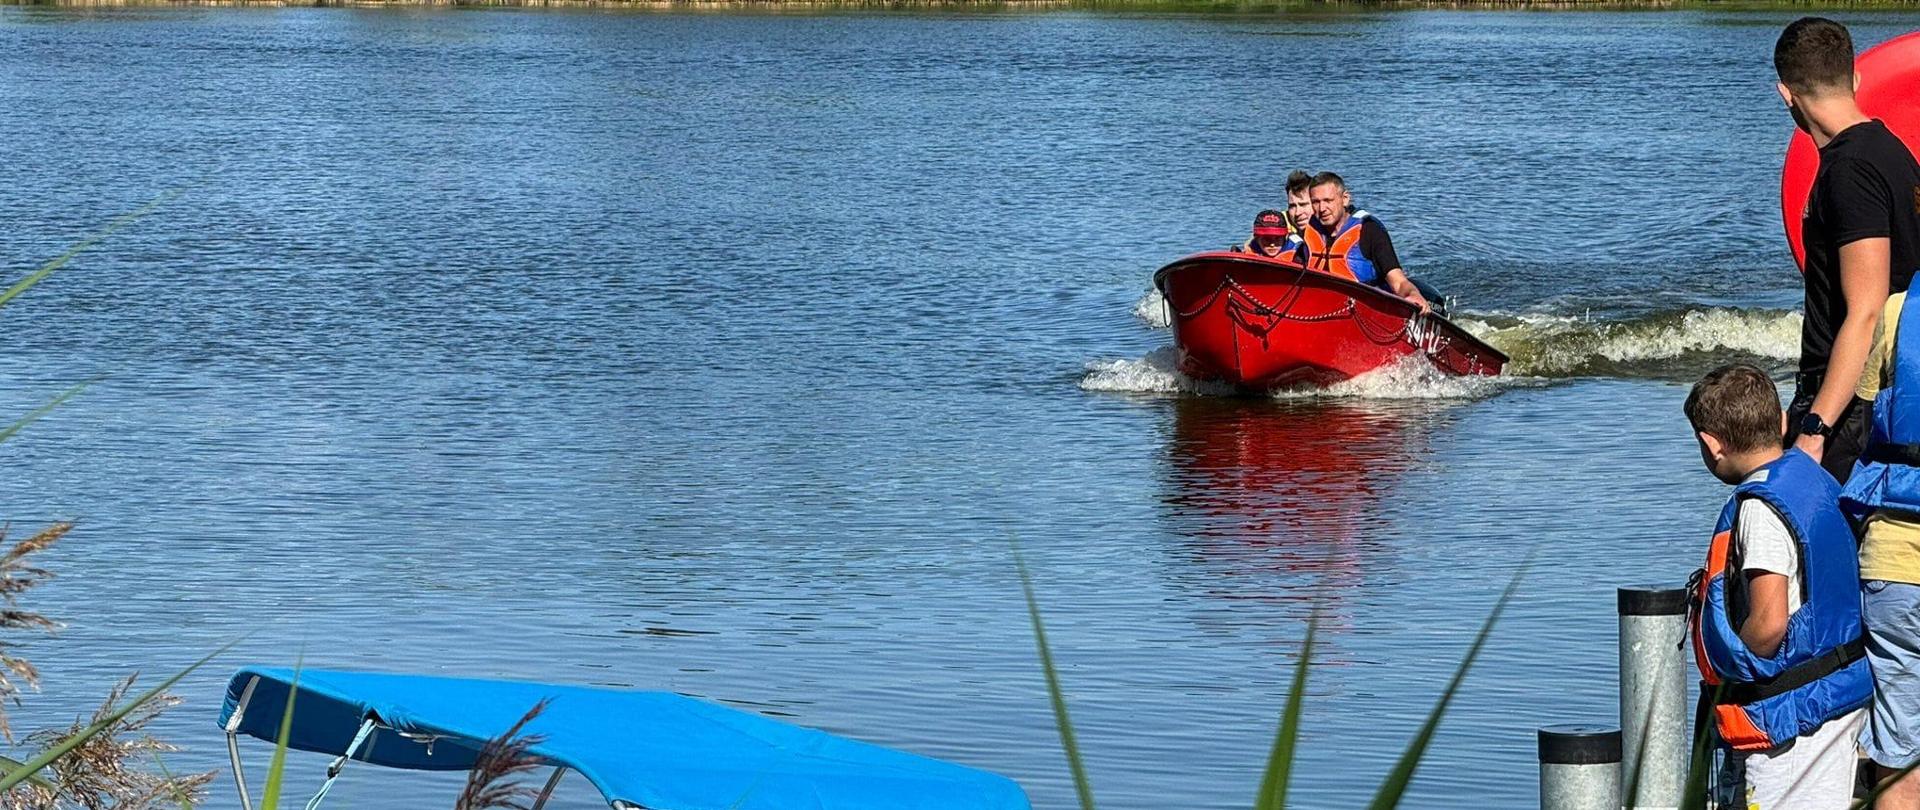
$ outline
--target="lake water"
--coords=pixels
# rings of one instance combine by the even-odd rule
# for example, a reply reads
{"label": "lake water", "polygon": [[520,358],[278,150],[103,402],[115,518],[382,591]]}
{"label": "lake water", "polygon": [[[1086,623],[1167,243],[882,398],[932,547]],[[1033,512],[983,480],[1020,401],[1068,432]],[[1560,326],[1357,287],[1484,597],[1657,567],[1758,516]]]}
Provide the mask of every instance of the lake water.
{"label": "lake water", "polygon": [[[1687,381],[1722,358],[1786,365],[1797,351],[1797,279],[1778,227],[1777,173],[1791,127],[1771,89],[1771,43],[1791,13],[911,13],[677,14],[494,10],[0,7],[0,266],[19,277],[117,215],[175,189],[176,197],[5,309],[0,414],[24,414],[78,380],[101,381],[0,450],[12,535],[64,518],[81,524],[44,562],[61,575],[27,602],[70,623],[55,640],[23,639],[48,688],[12,713],[18,729],[65,723],[135,668],[156,678],[237,637],[239,648],[181,685],[187,702],[159,723],[174,770],[223,767],[215,718],[226,673],[242,663],[366,668],[671,689],[1010,775],[1045,809],[1073,804],[1011,558],[1016,537],[1030,562],[1101,807],[1249,807],[1310,609],[1325,615],[1306,711],[1298,807],[1359,805],[1414,732],[1511,573],[1539,555],[1415,781],[1409,806],[1532,807],[1537,725],[1609,721],[1614,711],[1614,588],[1685,582],[1726,492],[1700,467],[1678,408]],[[1515,355],[1512,378],[1479,386],[1381,378],[1323,397],[1207,397],[1172,373],[1147,287],[1153,269],[1185,253],[1237,241],[1292,168],[1338,169],[1393,231],[1408,266],[1458,299],[1465,323]],[[457,782],[351,768],[333,794],[341,806],[451,807]],[[1863,46],[1920,26],[1917,13],[1847,13]],[[295,793],[317,786],[324,757],[293,759]],[[556,807],[599,803],[576,778]],[[238,806],[223,780],[206,806]]]}

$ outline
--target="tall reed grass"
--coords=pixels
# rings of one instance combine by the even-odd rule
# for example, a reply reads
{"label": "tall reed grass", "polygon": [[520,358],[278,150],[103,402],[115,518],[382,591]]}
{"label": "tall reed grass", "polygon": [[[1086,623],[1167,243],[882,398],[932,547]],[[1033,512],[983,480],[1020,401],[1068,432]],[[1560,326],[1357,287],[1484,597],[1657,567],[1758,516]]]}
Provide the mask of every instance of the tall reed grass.
{"label": "tall reed grass", "polygon": [[[32,753],[26,759],[0,758],[0,806],[9,810],[39,810],[74,805],[90,808],[111,807],[138,810],[169,800],[187,806],[213,776],[212,772],[182,775],[144,770],[139,763],[176,748],[145,733],[150,722],[179,701],[167,691],[179,680],[231,646],[224,647],[130,699],[139,675],[130,675],[111,689],[100,707],[88,718],[75,720],[68,728],[37,731],[16,742],[5,707],[21,705],[23,691],[39,689],[39,672],[27,659],[13,653],[14,642],[0,642],[0,736]],[[61,522],[40,530],[0,555],[0,630],[50,632],[59,629],[57,621],[20,605],[20,598],[53,575],[32,561],[69,533],[73,524]],[[178,192],[171,192],[112,221],[0,291],[0,307],[10,303],[63,268],[78,255],[170,200]],[[83,381],[0,430],[0,442],[4,442],[82,392],[89,385]]]}
{"label": "tall reed grass", "polygon": [[[1531,556],[1514,573],[1494,603],[1457,668],[1408,746],[1383,778],[1367,807],[1371,810],[1398,808],[1452,701],[1531,565]],[[1312,668],[1312,658],[1319,621],[1318,607],[1311,611],[1275,736],[1269,751],[1261,784],[1251,806],[1257,810],[1282,810],[1285,806],[1296,756],[1298,736],[1305,704],[1305,687]],[[1092,790],[1075,736],[1064,692],[1045,632],[1042,615],[1030,572],[1016,540],[1011,547],[1034,634],[1038,656],[1045,678],[1054,720],[1073,779],[1082,810],[1095,810]]]}

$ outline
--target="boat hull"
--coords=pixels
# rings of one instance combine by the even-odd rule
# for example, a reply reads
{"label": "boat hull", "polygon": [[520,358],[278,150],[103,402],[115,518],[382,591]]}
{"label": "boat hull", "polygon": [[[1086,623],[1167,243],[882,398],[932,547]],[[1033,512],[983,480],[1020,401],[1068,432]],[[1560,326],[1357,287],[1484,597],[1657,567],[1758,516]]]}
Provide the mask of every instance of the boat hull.
{"label": "boat hull", "polygon": [[1377,288],[1306,269],[1291,262],[1221,252],[1196,254],[1171,263],[1157,272],[1154,282],[1166,299],[1182,371],[1196,378],[1218,380],[1249,388],[1329,385],[1417,356],[1448,375],[1496,375],[1503,369],[1508,357],[1438,315],[1423,314],[1412,304]]}

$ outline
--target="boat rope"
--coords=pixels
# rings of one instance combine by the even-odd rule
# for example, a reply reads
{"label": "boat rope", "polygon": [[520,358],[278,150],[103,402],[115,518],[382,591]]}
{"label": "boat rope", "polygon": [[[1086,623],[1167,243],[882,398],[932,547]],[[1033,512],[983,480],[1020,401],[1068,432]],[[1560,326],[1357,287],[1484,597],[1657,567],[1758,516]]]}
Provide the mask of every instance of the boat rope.
{"label": "boat rope", "polygon": [[305,806],[305,810],[317,810],[327,795],[336,779],[352,756],[373,733],[377,725],[376,718],[368,717],[360,727],[345,752],[330,763],[327,772],[327,777],[317,792]]}
{"label": "boat rope", "polygon": [[1266,305],[1242,286],[1230,275],[1223,273],[1221,281],[1205,300],[1190,310],[1175,310],[1181,318],[1189,318],[1207,310],[1219,297],[1223,291],[1230,289],[1242,296],[1258,310],[1259,315],[1273,315],[1284,318],[1303,290],[1300,283],[1309,271],[1304,267],[1299,267],[1287,297],[1283,303],[1272,306]]}
{"label": "boat rope", "polygon": [[1412,336],[1414,322],[1420,318],[1416,315],[1399,322],[1398,328],[1388,332],[1369,322],[1369,320],[1356,314],[1353,320],[1359,331],[1370,340],[1378,344],[1385,345],[1399,342],[1404,339],[1408,342],[1417,345]]}
{"label": "boat rope", "polygon": [[[1181,319],[1190,318],[1203,312],[1210,308],[1222,291],[1226,289],[1228,280],[1223,277],[1223,281],[1208,295],[1206,299],[1191,310],[1174,310],[1175,314]],[[1169,297],[1168,303],[1171,308],[1172,302]]]}
{"label": "boat rope", "polygon": [[[1316,315],[1294,315],[1291,310],[1301,297],[1305,289],[1298,276],[1281,303],[1273,305],[1266,304],[1230,276],[1223,280],[1240,298],[1229,297],[1229,314],[1240,327],[1260,337],[1263,347],[1267,347],[1269,334],[1284,321],[1311,323],[1331,321],[1354,316],[1356,306],[1351,296],[1340,309]],[[1249,305],[1253,314],[1267,320],[1266,324],[1254,324],[1244,313]],[[1238,308],[1234,307],[1242,298],[1246,302]],[[1307,272],[1302,269],[1301,278]]]}

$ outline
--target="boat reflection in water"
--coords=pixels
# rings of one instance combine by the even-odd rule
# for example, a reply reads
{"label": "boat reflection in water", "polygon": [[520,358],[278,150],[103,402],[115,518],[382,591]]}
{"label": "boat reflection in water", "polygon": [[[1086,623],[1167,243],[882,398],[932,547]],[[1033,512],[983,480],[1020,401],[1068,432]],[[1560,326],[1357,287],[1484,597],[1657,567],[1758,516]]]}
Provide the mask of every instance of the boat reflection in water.
{"label": "boat reflection in water", "polygon": [[[1445,404],[1432,402],[1276,401],[1220,398],[1185,398],[1174,402],[1174,425],[1164,472],[1168,529],[1188,541],[1180,551],[1200,571],[1193,585],[1220,599],[1291,603],[1287,615],[1304,617],[1312,604],[1319,603],[1323,625],[1333,630],[1346,624],[1341,596],[1363,585],[1387,524],[1379,506],[1392,498],[1401,475],[1424,459],[1434,419],[1444,418]],[[1248,616],[1217,616],[1206,621],[1237,622]],[[1272,609],[1257,611],[1271,619]]]}

